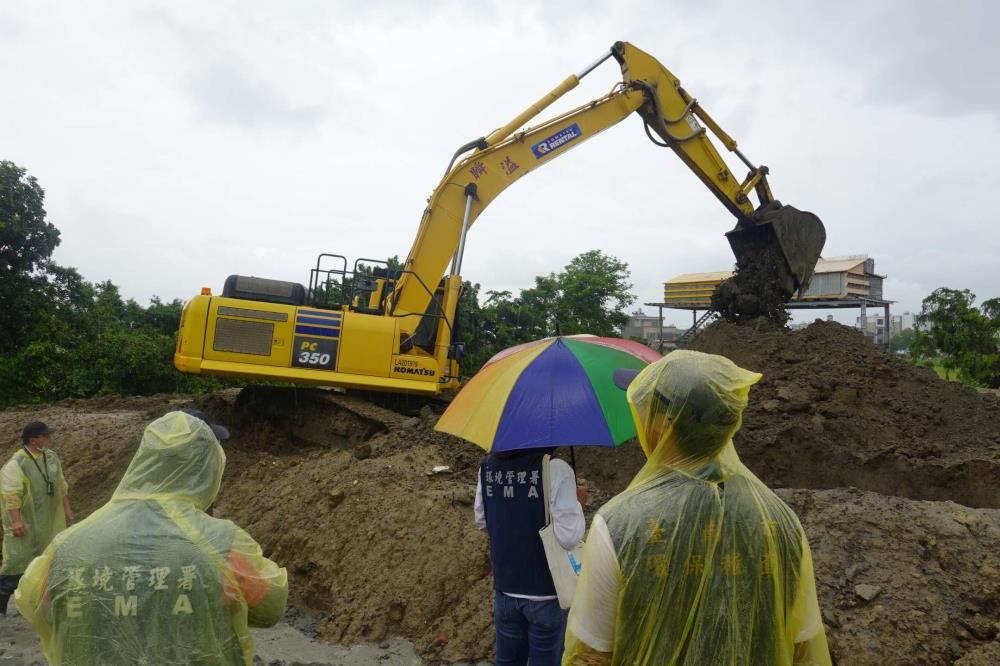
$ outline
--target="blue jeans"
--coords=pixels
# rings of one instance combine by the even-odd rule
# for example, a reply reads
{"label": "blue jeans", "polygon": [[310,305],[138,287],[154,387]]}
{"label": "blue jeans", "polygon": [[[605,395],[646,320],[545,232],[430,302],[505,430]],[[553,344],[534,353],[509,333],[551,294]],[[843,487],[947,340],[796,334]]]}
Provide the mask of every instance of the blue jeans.
{"label": "blue jeans", "polygon": [[494,619],[496,634],[496,666],[524,666],[530,662],[531,666],[558,666],[562,659],[567,612],[561,609],[557,600],[535,601],[507,596],[497,591],[494,604]]}

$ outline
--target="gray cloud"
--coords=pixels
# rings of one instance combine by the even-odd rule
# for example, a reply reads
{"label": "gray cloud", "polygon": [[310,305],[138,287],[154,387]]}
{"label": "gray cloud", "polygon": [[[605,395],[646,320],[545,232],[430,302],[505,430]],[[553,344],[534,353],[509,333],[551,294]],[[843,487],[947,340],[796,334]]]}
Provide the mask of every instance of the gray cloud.
{"label": "gray cloud", "polygon": [[927,0],[892,1],[866,0],[816,4],[771,4],[774,11],[766,13],[779,27],[771,33],[776,39],[795,40],[804,51],[822,55],[828,66],[847,66],[861,79],[865,99],[887,106],[900,106],[947,116],[979,112],[996,116],[1000,110],[1000,40],[996,36],[996,27],[1000,22],[1000,4],[989,0],[958,0],[951,2]]}
{"label": "gray cloud", "polygon": [[870,83],[869,92],[873,99],[887,103],[900,102],[916,108],[945,115],[955,115],[970,112],[1000,113],[1000,42],[995,33],[1000,20],[1000,3],[982,1],[947,2],[908,2],[905,7],[885,7],[872,26],[866,28],[871,43],[875,44],[883,60],[877,74]]}
{"label": "gray cloud", "polygon": [[[97,13],[72,2],[0,2],[0,35],[9,34],[18,60],[6,69],[0,100],[0,156],[26,165],[46,188],[49,219],[65,233],[56,261],[78,266],[88,280],[111,279],[130,297],[187,297],[235,272],[305,281],[316,253],[327,249],[353,257],[406,255],[426,200],[456,145],[500,125],[617,39],[630,40],[672,69],[754,161],[770,165],[776,196],[823,217],[829,232],[828,255],[869,252],[888,275],[900,309],[919,308],[919,298],[937,286],[968,287],[984,298],[1000,294],[1000,278],[990,269],[1000,248],[992,196],[1000,187],[1000,124],[996,123],[998,42],[989,32],[997,14],[988,3],[867,2],[805,3],[762,0],[757,6],[704,0],[481,2],[441,1],[350,4],[300,0],[282,5],[248,0],[227,4],[174,0],[143,4],[106,0]],[[529,287],[535,275],[558,269],[576,254],[597,247],[631,264],[639,302],[659,300],[662,280],[684,272],[725,269],[733,262],[722,233],[733,225],[729,215],[670,152],[651,148],[634,117],[569,155],[525,178],[493,203],[469,236],[465,275],[488,289]],[[604,94],[619,75],[609,62],[538,120]],[[944,140],[959,132],[975,140]]]}
{"label": "gray cloud", "polygon": [[251,129],[275,127],[299,131],[307,131],[319,125],[327,117],[327,109],[322,105],[316,104],[298,105],[289,101],[285,95],[259,78],[255,78],[251,69],[247,66],[232,62],[218,61],[197,72],[186,87],[186,91],[200,119],[212,123],[227,125],[236,125]]}

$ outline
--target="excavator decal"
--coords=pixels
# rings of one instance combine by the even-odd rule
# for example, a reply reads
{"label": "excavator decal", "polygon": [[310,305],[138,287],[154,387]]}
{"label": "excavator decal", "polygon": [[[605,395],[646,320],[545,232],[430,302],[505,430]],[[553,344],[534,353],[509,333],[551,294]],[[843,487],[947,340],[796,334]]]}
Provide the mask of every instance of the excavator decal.
{"label": "excavator decal", "polygon": [[584,135],[577,123],[573,124],[545,139],[533,145],[532,150],[536,158],[540,158],[578,138]]}

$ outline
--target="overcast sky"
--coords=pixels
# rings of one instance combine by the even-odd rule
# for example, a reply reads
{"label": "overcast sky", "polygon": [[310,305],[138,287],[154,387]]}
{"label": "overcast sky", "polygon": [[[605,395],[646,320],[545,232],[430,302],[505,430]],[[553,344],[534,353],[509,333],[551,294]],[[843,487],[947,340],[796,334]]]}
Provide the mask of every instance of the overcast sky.
{"label": "overcast sky", "polygon": [[[821,216],[829,235],[824,255],[870,254],[887,279],[886,297],[900,302],[895,311],[918,310],[921,298],[938,286],[972,289],[981,299],[1000,296],[1000,72],[1000,4],[992,2],[648,2],[368,2],[292,1],[276,2],[56,2],[7,0],[0,4],[0,156],[27,168],[44,186],[49,220],[63,232],[55,261],[78,268],[89,281],[111,279],[128,298],[189,298],[207,285],[218,294],[227,275],[236,273],[304,282],[319,251],[362,257],[406,256],[428,198],[456,147],[505,123],[568,75],[590,63],[617,40],[630,41],[660,60],[738,142],[750,159],[769,166],[776,197]],[[723,233],[734,225],[731,216],[672,153],[651,145],[635,116],[512,186],[486,210],[470,233],[463,274],[485,288],[518,290],[593,247],[628,261],[639,303],[662,300],[662,282],[678,273],[728,269],[733,260]],[[622,74],[610,60],[549,112],[574,107],[607,92]]]}

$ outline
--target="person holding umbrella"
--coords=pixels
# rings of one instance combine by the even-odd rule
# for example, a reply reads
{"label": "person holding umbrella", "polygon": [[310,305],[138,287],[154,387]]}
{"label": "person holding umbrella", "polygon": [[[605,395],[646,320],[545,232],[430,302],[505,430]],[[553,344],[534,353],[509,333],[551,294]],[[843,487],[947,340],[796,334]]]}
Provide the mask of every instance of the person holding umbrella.
{"label": "person holding umbrella", "polygon": [[649,460],[629,486],[600,509],[591,526],[584,554],[585,562],[568,621],[564,665],[627,664],[827,665],[831,663],[816,593],[811,554],[804,532],[794,512],[739,461],[731,439],[740,428],[750,389],[762,375],[742,369],[724,357],[689,351],[676,351],[641,371],[623,370],[615,373],[617,385],[626,390],[641,444]]}
{"label": "person holding umbrella", "polygon": [[[554,560],[548,549],[571,551],[581,540],[586,529],[582,505],[588,500],[586,488],[578,488],[573,467],[550,455],[557,446],[615,446],[636,435],[623,394],[612,384],[611,373],[618,367],[640,368],[660,356],[646,347],[631,341],[590,336],[553,337],[512,348],[494,356],[461,391],[438,421],[436,428],[478,444],[489,452],[480,465],[475,504],[475,524],[488,532],[494,580],[494,617],[496,636],[496,665],[559,664],[562,658],[567,603],[559,603],[568,596],[560,576],[550,573]],[[578,560],[568,575],[571,594],[579,568]],[[544,527],[555,535],[545,543],[538,532]]]}
{"label": "person holding umbrella", "polygon": [[[488,532],[494,581],[494,620],[496,635],[496,665],[549,664],[559,664],[562,658],[566,613],[560,606],[541,540],[537,534],[546,524],[544,502],[548,504],[555,536],[564,549],[570,550],[583,539],[586,527],[582,506],[587,500],[586,488],[577,486],[573,469],[564,460],[549,458],[554,448],[539,448],[487,454],[480,467],[475,500],[475,522],[478,528]],[[549,474],[543,474],[546,464]]]}

